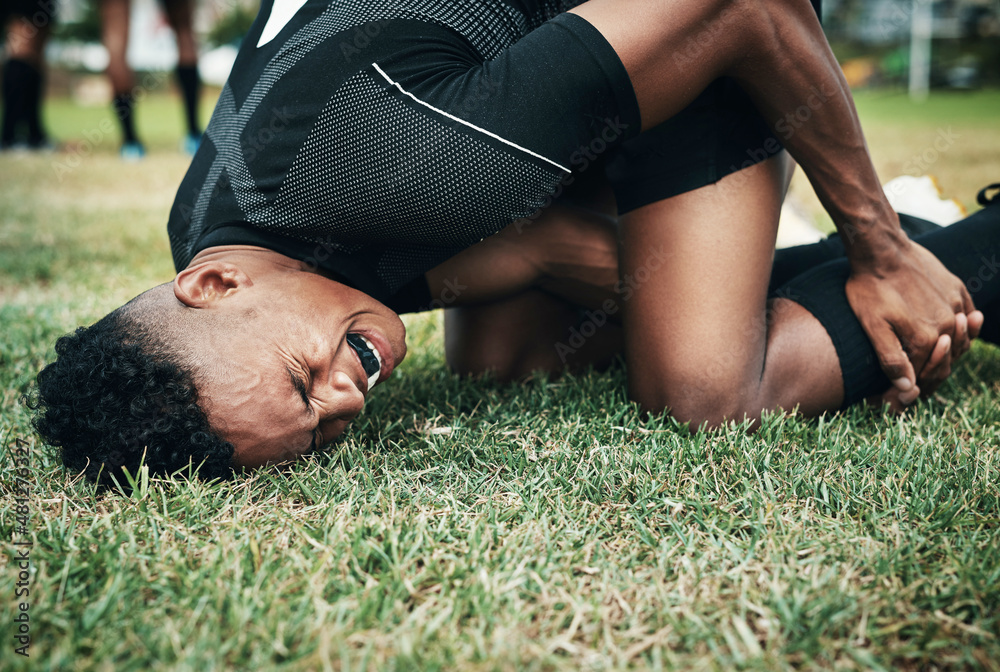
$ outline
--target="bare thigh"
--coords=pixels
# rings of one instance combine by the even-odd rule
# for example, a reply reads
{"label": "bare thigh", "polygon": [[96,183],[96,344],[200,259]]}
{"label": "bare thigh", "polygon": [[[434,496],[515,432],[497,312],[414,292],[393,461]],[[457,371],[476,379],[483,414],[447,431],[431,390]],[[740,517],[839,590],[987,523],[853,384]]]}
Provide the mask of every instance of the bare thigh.
{"label": "bare thigh", "polygon": [[178,62],[182,65],[189,66],[197,64],[197,47],[193,30],[193,0],[173,0],[165,3],[165,11],[168,21],[176,36],[178,51]]}
{"label": "bare thigh", "polygon": [[[620,264],[623,277],[633,279],[634,292],[624,306],[625,355],[628,368],[630,397],[652,412],[669,408],[679,420],[715,425],[726,419],[756,418],[765,409],[797,407],[810,414],[839,407],[843,393],[839,365],[833,345],[820,323],[801,307],[787,300],[768,301],[767,292],[779,212],[785,189],[785,153],[724,178],[717,183],[640,208],[620,219]],[[667,263],[653,264],[654,254],[664,255]]]}
{"label": "bare thigh", "polygon": [[20,16],[12,16],[6,25],[7,33],[5,48],[8,58],[15,58],[29,62],[37,68],[41,68],[44,60],[44,50],[47,39],[51,31],[51,23],[37,29],[27,18]]}
{"label": "bare thigh", "polygon": [[[721,76],[735,77],[747,88],[759,106],[769,101],[787,110],[802,104],[797,92],[810,92],[810,86],[825,83],[833,76],[840,83],[839,71],[814,11],[808,2],[761,3],[748,0],[712,0],[657,2],[646,0],[589,0],[568,11],[582,17],[597,29],[613,47],[627,70],[641,111],[643,130],[651,128],[679,112],[714,80]],[[777,118],[779,109],[764,114],[770,118]],[[845,101],[837,100],[842,108]]]}
{"label": "bare thigh", "polygon": [[102,41],[109,54],[109,60],[107,72],[113,88],[116,95],[128,92],[133,86],[133,75],[126,58],[129,36],[130,8],[130,0],[100,0],[100,8],[102,27]]}

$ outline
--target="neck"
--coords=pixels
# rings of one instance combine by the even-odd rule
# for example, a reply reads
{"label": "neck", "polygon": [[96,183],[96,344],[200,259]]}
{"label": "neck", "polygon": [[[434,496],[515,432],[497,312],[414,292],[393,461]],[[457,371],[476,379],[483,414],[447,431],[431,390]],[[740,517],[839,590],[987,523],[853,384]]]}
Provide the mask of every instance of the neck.
{"label": "neck", "polygon": [[208,261],[223,261],[233,263],[249,261],[256,263],[264,263],[287,268],[306,271],[310,270],[303,262],[266,248],[248,245],[224,245],[205,249],[198,253],[188,264],[189,268]]}

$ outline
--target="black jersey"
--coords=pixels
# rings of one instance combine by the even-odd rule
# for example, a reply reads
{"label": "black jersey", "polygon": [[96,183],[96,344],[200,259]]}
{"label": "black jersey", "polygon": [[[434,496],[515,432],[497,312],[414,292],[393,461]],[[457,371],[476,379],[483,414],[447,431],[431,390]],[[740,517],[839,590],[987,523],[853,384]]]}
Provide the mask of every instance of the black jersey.
{"label": "black jersey", "polygon": [[575,3],[546,0],[334,0],[267,0],[245,39],[201,145],[179,189],[168,225],[175,266],[182,270],[199,250],[222,244],[258,244],[323,267],[347,283],[401,310],[414,307],[394,298],[409,283],[451,256],[539,208],[572,169],[574,152],[597,138],[638,133],[639,111],[626,73],[612,48],[587,21],[560,12]]}

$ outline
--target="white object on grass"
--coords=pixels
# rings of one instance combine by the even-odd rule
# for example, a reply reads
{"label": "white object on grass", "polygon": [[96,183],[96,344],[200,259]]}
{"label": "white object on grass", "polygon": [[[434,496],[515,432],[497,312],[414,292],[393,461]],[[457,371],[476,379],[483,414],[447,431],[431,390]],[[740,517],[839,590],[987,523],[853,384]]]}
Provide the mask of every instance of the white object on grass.
{"label": "white object on grass", "polygon": [[788,197],[782,205],[776,242],[777,249],[814,243],[827,237],[802,213],[800,207]]}
{"label": "white object on grass", "polygon": [[890,204],[896,212],[909,215],[930,221],[941,226],[946,226],[963,218],[968,214],[964,206],[955,199],[943,199],[940,187],[933,176],[900,176],[886,183],[883,188]]}

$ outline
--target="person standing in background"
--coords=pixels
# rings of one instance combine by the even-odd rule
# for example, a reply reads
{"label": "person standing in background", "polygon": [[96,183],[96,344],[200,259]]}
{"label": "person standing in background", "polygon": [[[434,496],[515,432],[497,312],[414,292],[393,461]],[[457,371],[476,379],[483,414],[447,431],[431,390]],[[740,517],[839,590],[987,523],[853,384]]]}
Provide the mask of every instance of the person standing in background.
{"label": "person standing in background", "polygon": [[[145,154],[145,149],[136,132],[134,122],[135,76],[126,59],[128,43],[130,15],[130,0],[99,0],[102,26],[102,40],[109,54],[108,74],[114,94],[113,106],[122,128],[123,140],[121,155],[123,159],[133,161],[141,159]],[[177,78],[182,93],[187,133],[182,143],[182,150],[192,156],[199,146],[202,133],[197,116],[197,110],[201,84],[197,67],[197,47],[193,30],[193,0],[159,0],[168,22],[176,37],[178,53]]]}
{"label": "person standing in background", "polygon": [[32,150],[46,149],[51,146],[44,130],[41,118],[41,109],[44,86],[44,50],[54,22],[56,5],[55,0],[0,0],[0,22],[6,29],[5,58],[2,69],[2,120],[0,124],[0,149],[26,148]]}

